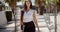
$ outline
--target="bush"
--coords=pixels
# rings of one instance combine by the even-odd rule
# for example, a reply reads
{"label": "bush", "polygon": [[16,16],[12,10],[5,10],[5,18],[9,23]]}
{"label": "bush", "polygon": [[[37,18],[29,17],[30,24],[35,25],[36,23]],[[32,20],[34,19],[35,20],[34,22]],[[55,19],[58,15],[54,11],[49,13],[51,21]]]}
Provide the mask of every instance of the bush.
{"label": "bush", "polygon": [[6,15],[7,21],[12,21],[12,11],[6,11]]}

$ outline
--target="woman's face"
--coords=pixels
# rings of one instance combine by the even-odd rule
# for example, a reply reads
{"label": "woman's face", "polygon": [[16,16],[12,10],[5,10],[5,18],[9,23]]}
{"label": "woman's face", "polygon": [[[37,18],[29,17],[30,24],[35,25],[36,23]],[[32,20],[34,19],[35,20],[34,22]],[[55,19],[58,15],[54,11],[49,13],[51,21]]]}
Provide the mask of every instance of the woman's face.
{"label": "woman's face", "polygon": [[27,8],[28,7],[30,7],[31,3],[28,1],[26,1]]}

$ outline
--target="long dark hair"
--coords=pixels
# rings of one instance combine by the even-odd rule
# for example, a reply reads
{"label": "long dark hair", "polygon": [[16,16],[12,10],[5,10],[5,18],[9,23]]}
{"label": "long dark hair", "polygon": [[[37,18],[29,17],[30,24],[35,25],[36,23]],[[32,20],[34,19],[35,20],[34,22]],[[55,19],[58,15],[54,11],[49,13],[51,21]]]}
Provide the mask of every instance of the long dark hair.
{"label": "long dark hair", "polygon": [[[24,9],[27,10],[27,7],[26,2],[25,0]],[[29,0],[30,4],[30,9],[32,9],[32,2]]]}

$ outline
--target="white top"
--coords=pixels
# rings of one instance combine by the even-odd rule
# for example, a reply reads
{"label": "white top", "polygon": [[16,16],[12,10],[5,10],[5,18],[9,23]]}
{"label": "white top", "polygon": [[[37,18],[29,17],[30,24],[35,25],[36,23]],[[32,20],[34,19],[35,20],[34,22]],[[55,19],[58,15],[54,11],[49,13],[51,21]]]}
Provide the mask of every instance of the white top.
{"label": "white top", "polygon": [[24,13],[23,20],[23,22],[28,22],[33,21],[33,15],[32,17],[34,10],[30,9],[26,14],[26,10]]}

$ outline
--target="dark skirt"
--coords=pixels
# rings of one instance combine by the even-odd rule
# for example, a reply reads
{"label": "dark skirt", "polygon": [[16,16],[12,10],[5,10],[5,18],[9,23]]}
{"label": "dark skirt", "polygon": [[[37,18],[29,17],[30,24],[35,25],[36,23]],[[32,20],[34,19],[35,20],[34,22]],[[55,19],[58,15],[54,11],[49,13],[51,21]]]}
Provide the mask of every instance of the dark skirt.
{"label": "dark skirt", "polygon": [[[21,27],[23,31],[23,32],[35,32],[35,25],[34,25],[34,22],[32,21],[27,23],[24,23],[23,27]],[[24,27],[24,28],[23,28]]]}

